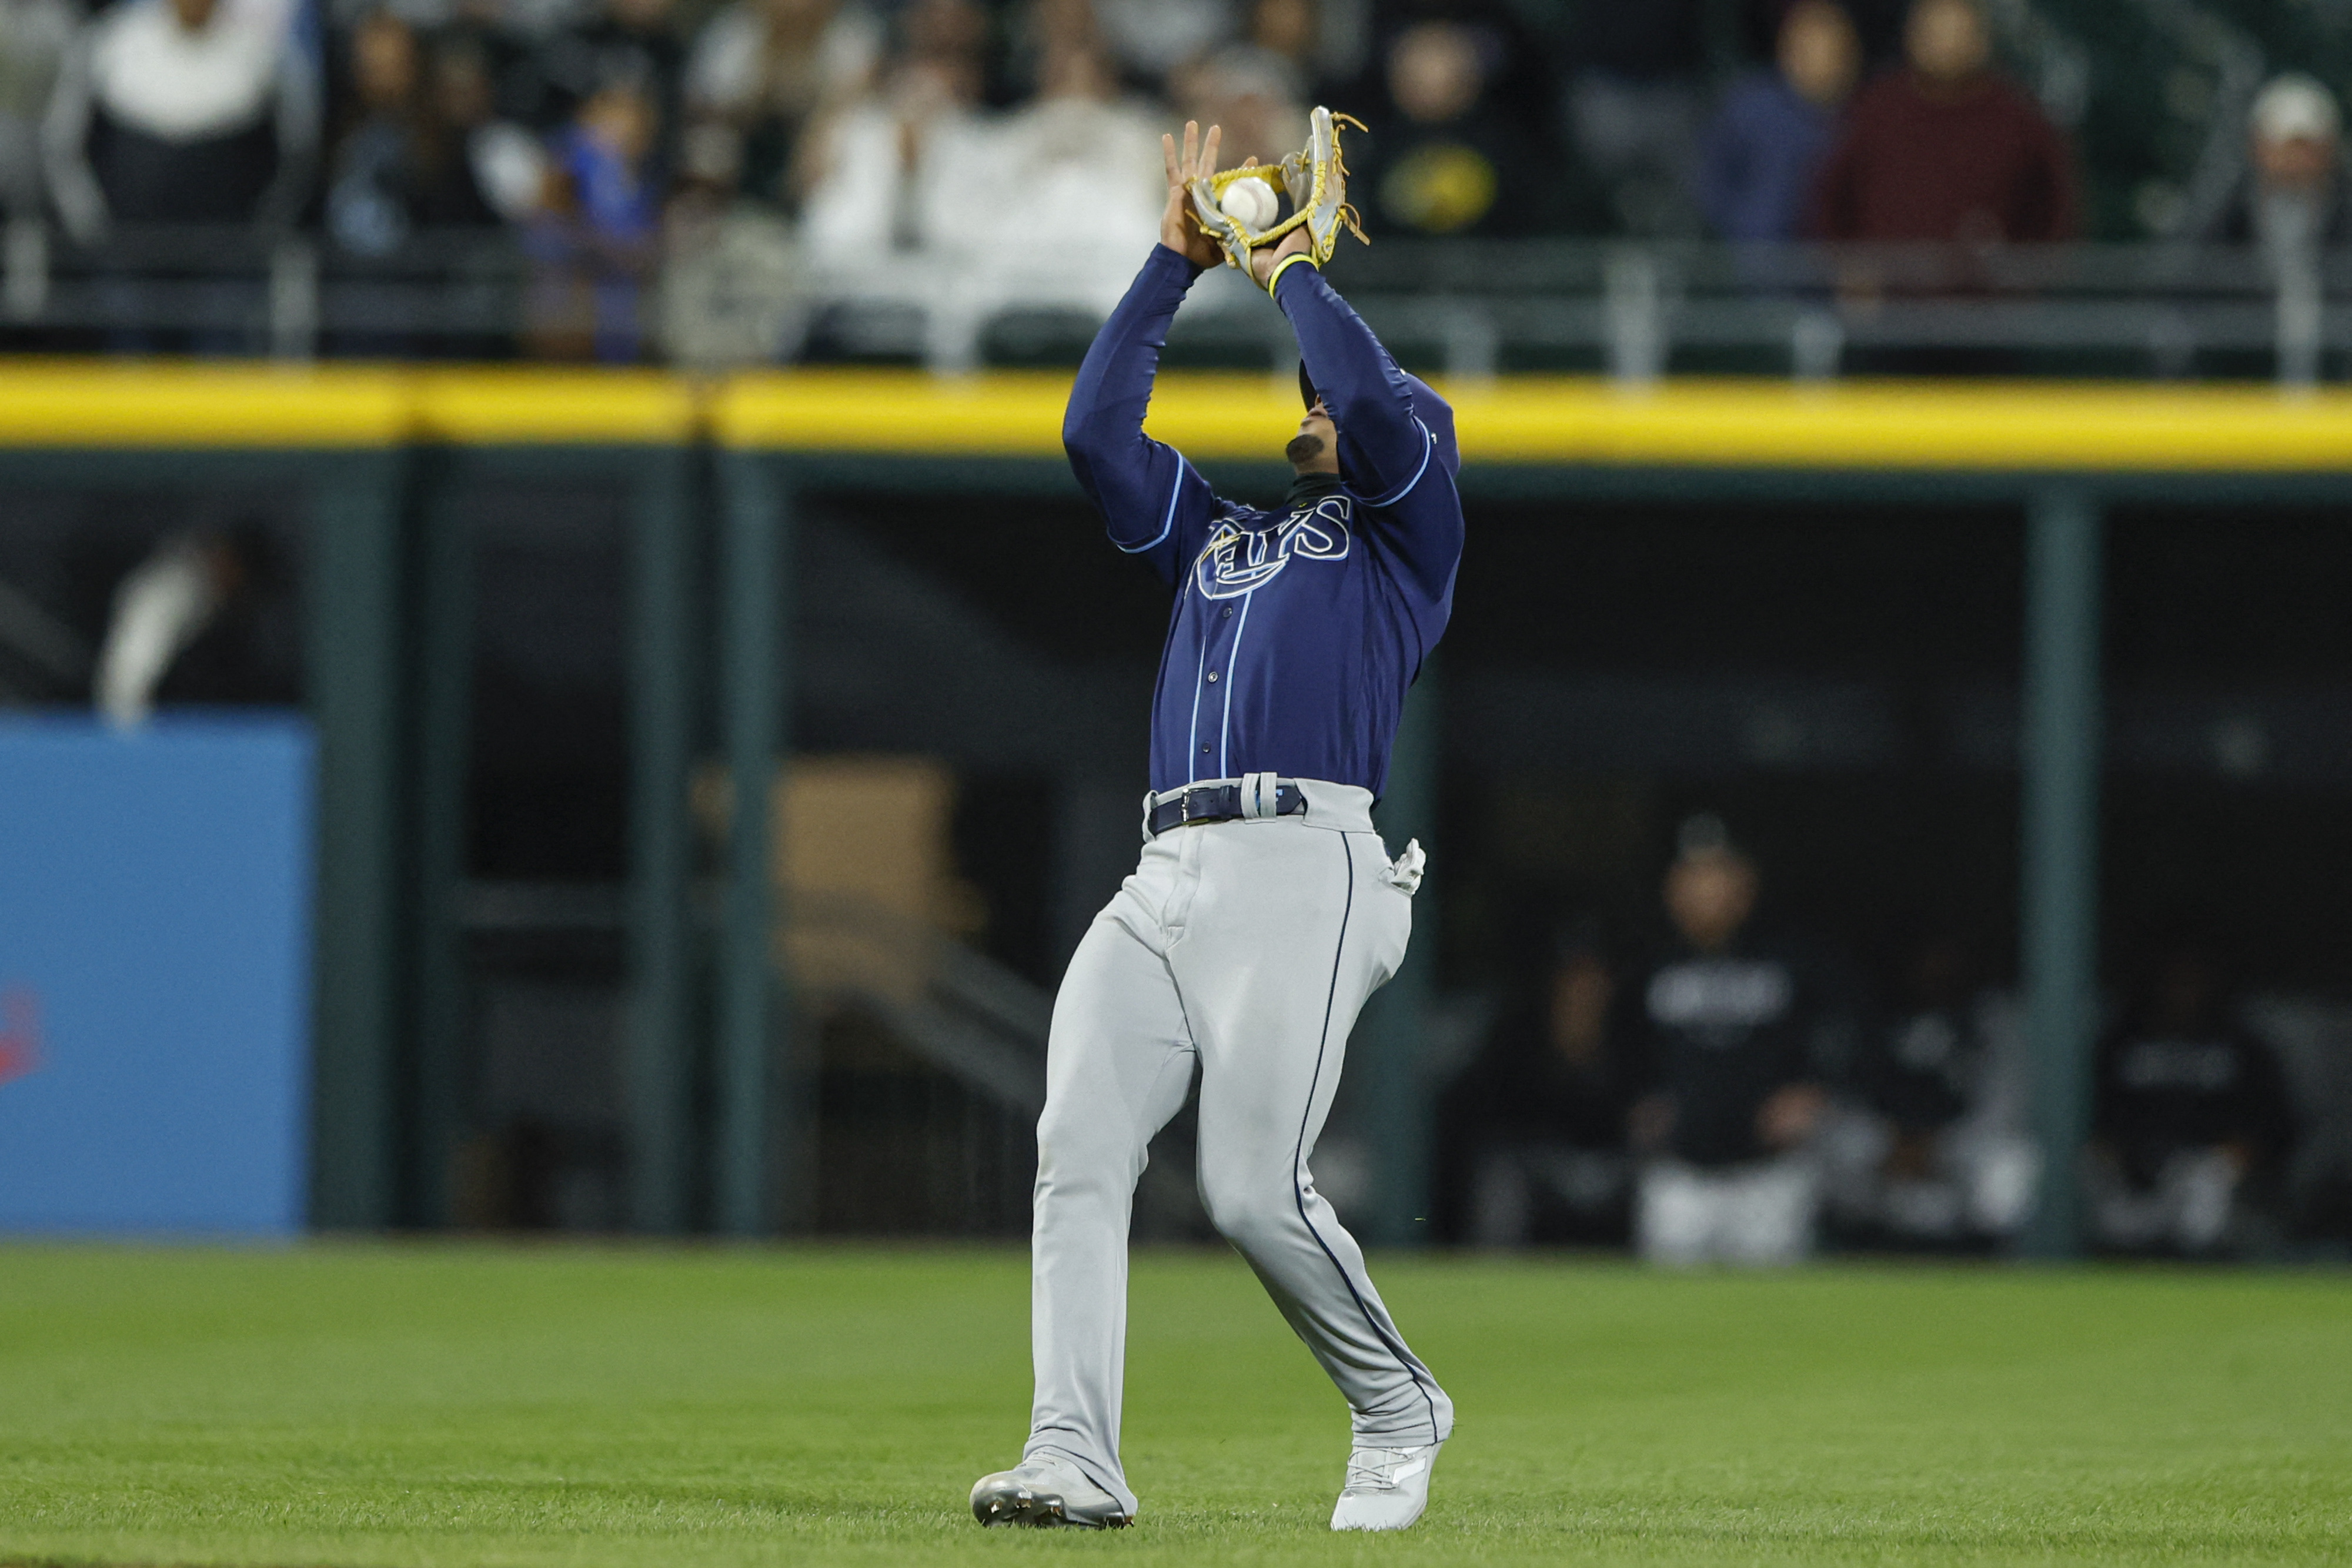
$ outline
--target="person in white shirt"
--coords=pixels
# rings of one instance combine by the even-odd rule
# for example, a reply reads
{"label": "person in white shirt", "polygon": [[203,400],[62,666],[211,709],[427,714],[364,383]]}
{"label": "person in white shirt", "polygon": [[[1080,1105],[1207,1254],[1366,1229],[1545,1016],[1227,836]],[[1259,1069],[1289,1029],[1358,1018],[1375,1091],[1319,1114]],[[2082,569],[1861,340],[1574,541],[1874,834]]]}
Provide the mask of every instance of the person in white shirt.
{"label": "person in white shirt", "polygon": [[744,193],[793,209],[814,176],[807,130],[866,90],[881,61],[884,28],[869,11],[835,0],[734,0],[702,29],[688,59],[685,86],[688,173],[698,180],[731,184]]}
{"label": "person in white shirt", "polygon": [[877,254],[932,250],[988,227],[987,201],[994,176],[987,127],[979,112],[987,17],[971,0],[915,0],[898,19],[904,47],[879,89],[812,130],[814,179],[803,206],[801,238],[807,259],[848,282],[870,268]]}
{"label": "person in white shirt", "polygon": [[38,146],[38,131],[59,67],[74,36],[77,16],[65,0],[0,0],[0,205],[11,217],[32,218],[41,212],[43,183]]}
{"label": "person in white shirt", "polygon": [[94,244],[115,225],[290,224],[308,195],[319,140],[319,92],[310,65],[264,15],[225,7],[217,0],[124,0],[87,25],[68,55],[45,120],[43,138],[54,203],[75,239]]}
{"label": "person in white shirt", "polygon": [[1075,30],[1051,37],[1038,68],[1039,93],[1006,118],[997,163],[1005,192],[1017,193],[1024,212],[1039,214],[1084,214],[1083,227],[1058,237],[1051,246],[1011,246],[1000,256],[1013,289],[1085,301],[1106,315],[1124,292],[1136,253],[1148,250],[1158,232],[1165,183],[1155,115],[1142,102],[1121,96],[1114,66],[1095,38]]}

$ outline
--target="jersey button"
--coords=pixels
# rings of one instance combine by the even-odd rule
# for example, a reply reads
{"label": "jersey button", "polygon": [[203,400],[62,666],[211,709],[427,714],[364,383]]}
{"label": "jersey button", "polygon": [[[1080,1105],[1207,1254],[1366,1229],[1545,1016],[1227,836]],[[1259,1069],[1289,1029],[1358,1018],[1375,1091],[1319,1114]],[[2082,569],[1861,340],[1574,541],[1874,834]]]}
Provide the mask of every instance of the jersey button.
{"label": "jersey button", "polygon": [[1212,747],[1207,744],[1203,744],[1201,747],[1201,754],[1204,756],[1209,755]]}
{"label": "jersey button", "polygon": [[1232,607],[1228,606],[1223,609],[1222,614],[1223,618],[1231,618],[1234,614],[1234,611]]}
{"label": "jersey button", "polygon": [[1217,672],[1211,672],[1207,674],[1206,679],[1209,684],[1215,684],[1219,678]]}

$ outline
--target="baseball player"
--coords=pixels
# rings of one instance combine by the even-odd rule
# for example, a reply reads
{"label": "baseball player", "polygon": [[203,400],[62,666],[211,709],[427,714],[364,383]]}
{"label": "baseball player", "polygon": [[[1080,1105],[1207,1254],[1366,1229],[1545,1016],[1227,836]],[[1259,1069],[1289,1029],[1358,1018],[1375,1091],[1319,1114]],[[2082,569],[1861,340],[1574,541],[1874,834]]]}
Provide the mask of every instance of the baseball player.
{"label": "baseball player", "polygon": [[1633,1108],[1634,1140],[1652,1154],[1636,1192],[1636,1241],[1643,1257],[1664,1263],[1790,1263],[1808,1256],[1813,1247],[1822,1181],[1812,1145],[1829,1102],[1815,1060],[1824,1011],[1822,988],[1782,946],[1756,937],[1749,926],[1760,884],[1756,862],[1731,841],[1720,818],[1702,814],[1685,821],[1662,893],[1677,940],[1643,988],[1655,1091]]}
{"label": "baseball player", "polygon": [[1070,461],[1119,550],[1142,558],[1175,594],[1154,701],[1142,859],[1076,949],[1053,1012],[1033,1227],[1033,1427],[1019,1467],[979,1480],[971,1505],[983,1524],[1126,1526],[1138,1510],[1119,1458],[1129,1217],[1149,1140],[1181,1107],[1199,1073],[1199,1186],[1209,1217],[1244,1257],[1350,1406],[1354,1441],[1332,1529],[1401,1530],[1423,1513],[1433,1459],[1453,1428],[1453,1403],[1402,1336],[1308,1168],[1360,1006],[1402,959],[1422,856],[1416,844],[1392,862],[1372,823],[1404,695],[1447,622],[1464,528],[1451,410],[1404,371],[1320,275],[1307,227],[1244,255],[1297,334],[1307,410],[1285,452],[1297,473],[1286,504],[1269,512],[1219,497],[1180,453],[1142,433],[1160,348],[1187,288],[1220,255],[1188,207],[1187,181],[1213,172],[1220,131],[1186,124],[1182,149],[1163,138],[1169,191],[1160,244],[1094,342],[1076,378],[1064,426]]}

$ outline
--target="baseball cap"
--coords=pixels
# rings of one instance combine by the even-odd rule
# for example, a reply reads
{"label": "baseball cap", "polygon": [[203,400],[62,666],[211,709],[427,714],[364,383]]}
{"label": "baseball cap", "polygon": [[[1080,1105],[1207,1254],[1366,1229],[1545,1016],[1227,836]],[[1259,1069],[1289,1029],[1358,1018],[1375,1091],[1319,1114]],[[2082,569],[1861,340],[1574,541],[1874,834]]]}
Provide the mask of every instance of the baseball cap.
{"label": "baseball cap", "polygon": [[1724,820],[1714,812],[1701,812],[1688,817],[1679,826],[1676,835],[1677,858],[1688,858],[1714,854],[1738,854],[1741,852],[1733,841]]}
{"label": "baseball cap", "polygon": [[2305,73],[2288,72],[2273,78],[2257,95],[2248,117],[2256,138],[2268,143],[2293,141],[2334,141],[2341,126],[2340,111],[2333,95],[2319,80]]}

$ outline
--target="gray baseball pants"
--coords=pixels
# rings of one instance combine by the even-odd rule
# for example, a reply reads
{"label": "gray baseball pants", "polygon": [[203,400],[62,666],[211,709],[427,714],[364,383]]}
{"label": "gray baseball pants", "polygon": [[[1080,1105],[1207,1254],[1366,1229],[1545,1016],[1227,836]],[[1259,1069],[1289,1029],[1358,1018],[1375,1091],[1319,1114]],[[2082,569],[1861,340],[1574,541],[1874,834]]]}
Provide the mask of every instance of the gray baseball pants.
{"label": "gray baseball pants", "polygon": [[1033,1249],[1034,1424],[1024,1458],[1050,1455],[1071,1462],[1133,1510],[1119,1458],[1130,1206],[1150,1137],[1178,1112],[1199,1071],[1199,1187],[1210,1218],[1243,1255],[1349,1403],[1357,1442],[1398,1448],[1444,1440],[1453,1427],[1452,1403],[1408,1347],[1367,1275],[1361,1252],[1313,1184],[1307,1164],[1334,1098],[1349,1032],[1365,998],[1396,971],[1409,939],[1412,895],[1390,879],[1390,860],[1370,820],[1370,795],[1358,788],[1301,780],[1307,813],[1172,828],[1146,844],[1139,866],[1080,941],[1055,1002],[1049,1040],[1047,1103],[1039,1123]]}

